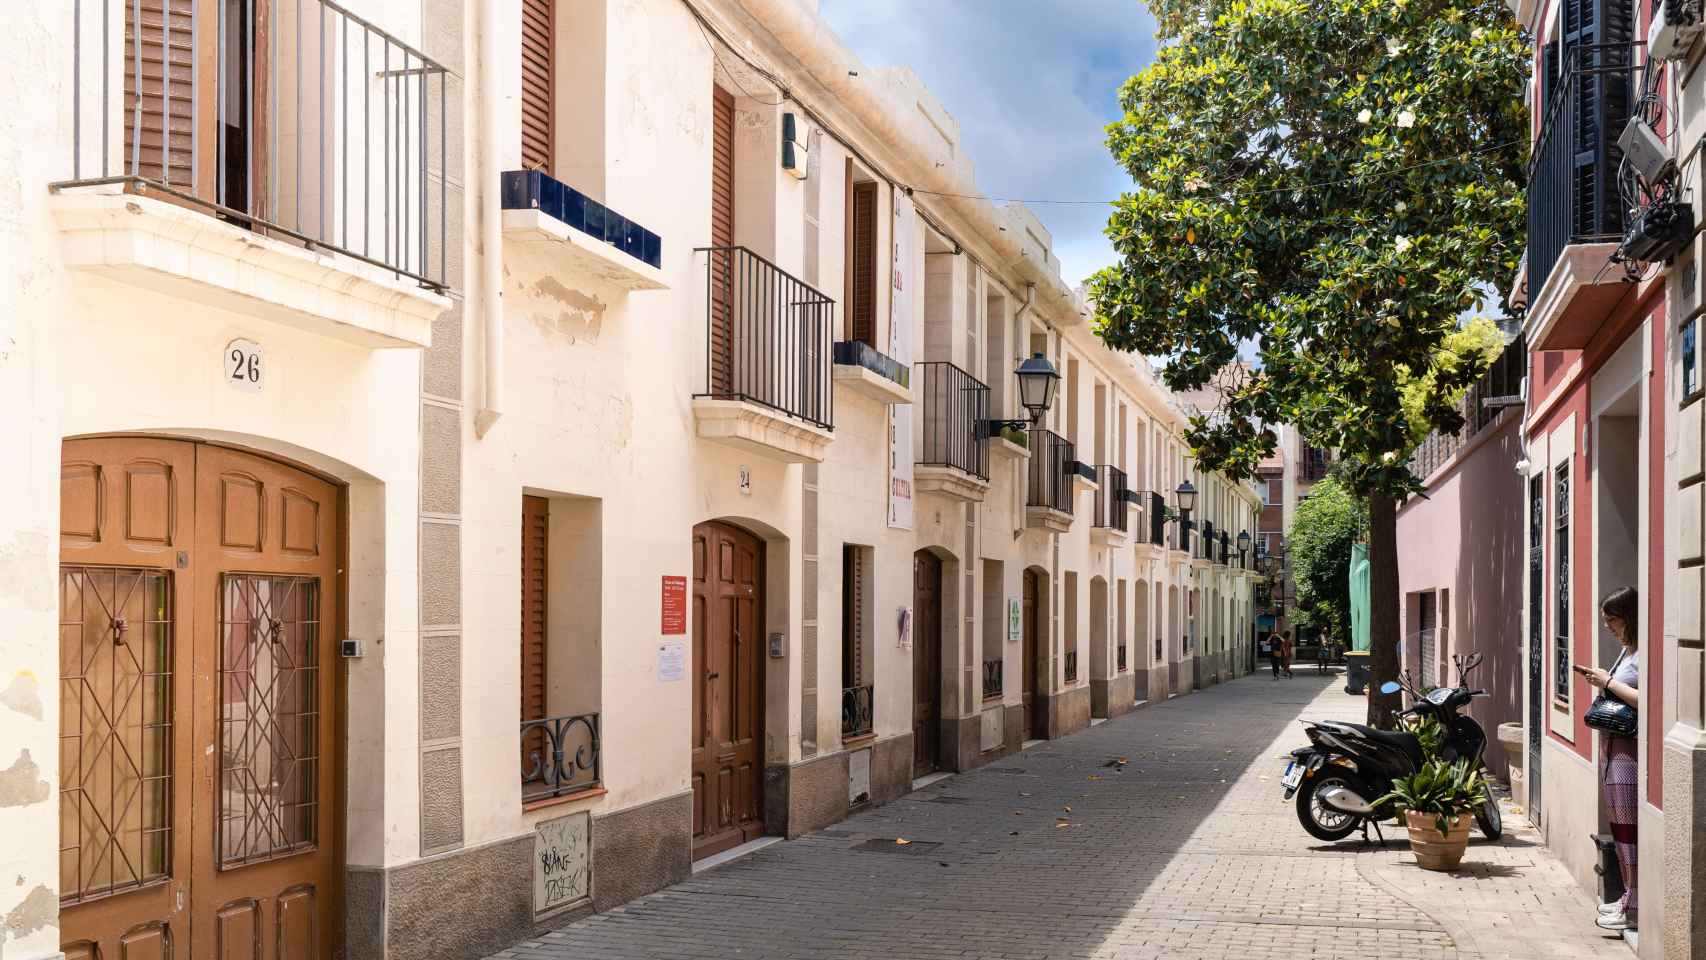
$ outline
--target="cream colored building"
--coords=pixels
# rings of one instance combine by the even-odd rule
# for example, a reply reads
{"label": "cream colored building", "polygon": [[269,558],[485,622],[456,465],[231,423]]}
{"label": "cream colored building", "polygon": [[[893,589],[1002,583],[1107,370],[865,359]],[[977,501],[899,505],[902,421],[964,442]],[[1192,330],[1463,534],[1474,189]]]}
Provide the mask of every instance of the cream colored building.
{"label": "cream colored building", "polygon": [[[1195,470],[1180,439],[1185,415],[1140,359],[1105,351],[1030,212],[983,202],[955,122],[909,71],[861,65],[801,0],[377,0],[145,5],[141,45],[125,46],[131,3],[86,1],[23,12],[5,37],[1,260],[0,389],[14,411],[15,463],[3,479],[0,564],[0,834],[6,957],[119,955],[119,942],[204,956],[266,933],[306,955],[470,957],[687,877],[692,863],[767,836],[795,837],[907,792],[919,777],[963,769],[1249,669],[1252,574],[1236,546],[1260,507],[1253,490]],[[1025,418],[1014,368],[1037,352],[1061,375],[1055,400],[1035,428],[1006,432],[984,421]],[[1167,516],[1185,479],[1198,491],[1189,529]],[[159,77],[163,28],[180,69]]]}

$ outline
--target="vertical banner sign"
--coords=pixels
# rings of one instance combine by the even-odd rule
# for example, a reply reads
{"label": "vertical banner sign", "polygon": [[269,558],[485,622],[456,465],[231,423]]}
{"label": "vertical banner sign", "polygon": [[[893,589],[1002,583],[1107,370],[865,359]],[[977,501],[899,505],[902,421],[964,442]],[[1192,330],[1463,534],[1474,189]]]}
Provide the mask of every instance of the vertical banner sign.
{"label": "vertical banner sign", "polygon": [[661,633],[665,635],[681,635],[686,633],[686,576],[663,576],[661,596]]}
{"label": "vertical banner sign", "polygon": [[[916,272],[918,243],[917,218],[910,198],[900,191],[890,191],[893,201],[891,287],[888,355],[904,369],[910,370],[912,359],[913,324],[919,276]],[[890,479],[888,527],[912,530],[914,519],[913,478],[912,410],[911,405],[890,405]]]}

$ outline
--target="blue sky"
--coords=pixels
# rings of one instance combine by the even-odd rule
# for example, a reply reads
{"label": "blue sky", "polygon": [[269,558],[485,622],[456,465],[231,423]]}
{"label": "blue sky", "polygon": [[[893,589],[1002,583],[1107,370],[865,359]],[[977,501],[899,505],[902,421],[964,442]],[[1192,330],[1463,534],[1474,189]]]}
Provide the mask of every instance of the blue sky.
{"label": "blue sky", "polygon": [[[821,14],[843,40],[869,67],[906,66],[914,70],[959,123],[983,193],[998,197],[1080,200],[1116,197],[1130,181],[1109,155],[1103,143],[1105,124],[1118,117],[1117,86],[1152,60],[1155,48],[1153,19],[1138,0],[821,0]],[[1052,233],[1064,280],[1073,285],[1114,258],[1104,235],[1106,206],[1038,204],[1031,207]]]}

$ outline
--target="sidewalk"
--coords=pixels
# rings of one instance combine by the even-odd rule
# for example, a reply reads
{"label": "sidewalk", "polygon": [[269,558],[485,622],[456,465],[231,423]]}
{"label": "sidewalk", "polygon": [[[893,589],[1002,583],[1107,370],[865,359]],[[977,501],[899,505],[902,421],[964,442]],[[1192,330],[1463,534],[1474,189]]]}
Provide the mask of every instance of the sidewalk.
{"label": "sidewalk", "polygon": [[1171,960],[1437,960],[1631,959],[1631,951],[1593,926],[1594,907],[1512,813],[1500,845],[1474,840],[1460,872],[1439,875],[1415,867],[1402,830],[1389,830],[1387,847],[1317,843],[1304,832],[1279,787],[1285,753],[1302,742],[1298,717],[1355,718],[1363,702],[1342,693],[1342,679],[1307,672],[1279,682],[1263,673],[1161,703],[938,783],[798,841],[778,843],[672,887],[498,954],[519,960],[703,958],[865,960],[1148,958]]}

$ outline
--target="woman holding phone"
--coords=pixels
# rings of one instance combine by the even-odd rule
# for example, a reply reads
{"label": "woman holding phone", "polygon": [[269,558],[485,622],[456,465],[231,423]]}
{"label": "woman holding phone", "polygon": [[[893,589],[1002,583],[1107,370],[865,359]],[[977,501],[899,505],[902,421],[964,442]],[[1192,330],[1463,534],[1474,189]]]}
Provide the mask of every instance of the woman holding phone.
{"label": "woman holding phone", "polygon": [[[1638,752],[1636,739],[1602,732],[1602,753],[1605,759],[1601,782],[1626,894],[1620,901],[1600,905],[1597,926],[1609,930],[1636,929],[1638,908],[1637,881]],[[1638,706],[1639,679],[1637,657],[1638,620],[1637,593],[1632,587],[1621,587],[1606,595],[1600,608],[1607,631],[1622,643],[1622,651],[1610,670],[1577,665],[1572,668],[1592,686],[1632,707]]]}

